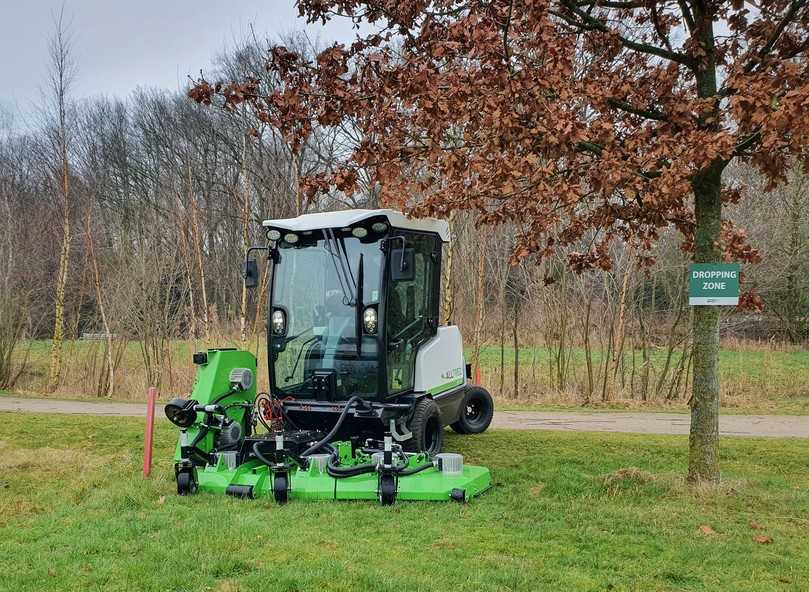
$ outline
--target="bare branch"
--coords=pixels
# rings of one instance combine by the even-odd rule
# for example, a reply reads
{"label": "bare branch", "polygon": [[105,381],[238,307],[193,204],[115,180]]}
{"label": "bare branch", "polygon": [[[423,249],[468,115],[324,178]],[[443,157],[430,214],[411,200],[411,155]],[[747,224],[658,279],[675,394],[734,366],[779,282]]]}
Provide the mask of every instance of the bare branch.
{"label": "bare branch", "polygon": [[778,24],[765,45],[761,48],[757,54],[745,67],[745,72],[749,73],[770,53],[786,28],[793,20],[801,9],[806,6],[808,0],[793,0],[782,19]]}
{"label": "bare branch", "polygon": [[597,30],[614,36],[621,42],[624,47],[647,54],[654,55],[690,67],[695,67],[695,61],[687,55],[672,51],[649,44],[636,41],[623,36],[613,29],[609,27],[601,20],[593,16],[582,10],[574,4],[573,0],[563,0],[562,5],[581,19],[581,21],[576,21],[573,19],[565,19],[568,23],[581,28],[589,30]]}
{"label": "bare branch", "polygon": [[654,108],[642,108],[625,101],[616,99],[608,99],[607,103],[611,106],[618,109],[647,119],[666,122],[669,121],[668,116],[663,112]]}

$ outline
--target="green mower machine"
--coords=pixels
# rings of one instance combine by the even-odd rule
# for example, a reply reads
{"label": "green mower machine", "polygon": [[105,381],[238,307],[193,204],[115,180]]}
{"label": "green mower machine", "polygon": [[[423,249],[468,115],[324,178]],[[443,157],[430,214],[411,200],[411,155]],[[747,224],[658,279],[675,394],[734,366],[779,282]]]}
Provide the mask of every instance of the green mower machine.
{"label": "green mower machine", "polygon": [[350,210],[263,222],[268,244],[248,250],[244,273],[248,288],[258,284],[258,265],[251,253],[265,252],[271,266],[267,334],[269,393],[256,393],[257,360],[249,351],[214,349],[193,354],[198,370],[190,399],[173,399],[164,407],[167,418],[181,429],[176,454],[175,472],[178,495],[207,491],[248,498],[272,496],[277,503],[299,500],[374,499],[386,505],[398,500],[452,500],[463,502],[491,487],[489,469],[465,464],[461,454],[442,452],[444,427],[449,424],[457,433],[472,434],[486,431],[493,417],[493,403],[488,391],[470,384],[470,367],[464,363],[461,334],[456,326],[439,326],[439,295],[443,243],[450,241],[448,225],[443,220],[411,219],[393,210]]}

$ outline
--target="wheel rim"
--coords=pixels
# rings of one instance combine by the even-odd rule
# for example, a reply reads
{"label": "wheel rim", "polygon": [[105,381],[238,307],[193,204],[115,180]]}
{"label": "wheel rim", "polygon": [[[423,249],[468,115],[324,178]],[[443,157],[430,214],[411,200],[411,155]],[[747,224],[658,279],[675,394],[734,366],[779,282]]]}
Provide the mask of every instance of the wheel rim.
{"label": "wheel rim", "polygon": [[485,407],[482,401],[477,398],[473,398],[467,402],[465,406],[465,416],[467,421],[472,424],[476,424],[482,421],[485,414]]}

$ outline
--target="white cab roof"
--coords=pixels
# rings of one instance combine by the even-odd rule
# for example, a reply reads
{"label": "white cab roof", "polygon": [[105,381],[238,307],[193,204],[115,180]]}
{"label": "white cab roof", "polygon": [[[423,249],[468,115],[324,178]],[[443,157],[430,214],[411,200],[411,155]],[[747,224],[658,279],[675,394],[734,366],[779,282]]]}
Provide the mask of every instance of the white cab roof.
{"label": "white cab roof", "polygon": [[308,214],[302,215],[295,218],[268,220],[263,221],[262,226],[282,229],[297,232],[330,228],[341,228],[351,226],[370,218],[385,216],[392,228],[438,233],[443,242],[450,242],[449,224],[445,221],[431,218],[409,218],[402,213],[391,209],[350,209],[339,211]]}

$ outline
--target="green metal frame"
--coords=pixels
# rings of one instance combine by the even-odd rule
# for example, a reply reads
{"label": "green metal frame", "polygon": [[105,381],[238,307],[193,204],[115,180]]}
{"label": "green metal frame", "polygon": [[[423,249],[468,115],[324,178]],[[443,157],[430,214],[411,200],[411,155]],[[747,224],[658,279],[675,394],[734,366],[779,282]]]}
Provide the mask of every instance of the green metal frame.
{"label": "green metal frame", "polygon": [[[464,502],[482,493],[491,487],[490,471],[484,467],[466,465],[460,474],[446,474],[434,467],[409,476],[398,477],[397,501],[451,501],[453,489],[464,491]],[[378,474],[374,473],[341,478],[335,478],[319,470],[315,463],[311,463],[308,469],[295,468],[288,473],[289,500],[377,500]],[[272,497],[273,474],[270,468],[258,461],[249,461],[233,469],[229,469],[221,458],[216,465],[210,465],[197,472],[199,490],[223,495],[231,485],[252,486],[252,498]],[[369,457],[360,453],[351,458],[349,441],[336,443],[344,465],[362,464],[370,461]],[[424,455],[410,457],[408,467],[416,467],[431,461]],[[343,453],[348,449],[348,457]]]}
{"label": "green metal frame", "polygon": [[[462,473],[446,474],[435,466],[411,475],[398,477],[396,499],[418,501],[445,501],[453,499],[453,491],[463,491],[463,502],[482,493],[491,487],[491,475],[486,467],[465,465]],[[310,463],[308,468],[293,467],[288,470],[288,500],[378,500],[378,473],[374,472],[348,477],[336,478],[319,469],[316,463]],[[257,460],[251,460],[231,469],[221,454],[213,463],[194,469],[198,491],[225,494],[230,486],[250,486],[253,498],[273,497],[273,469]],[[208,404],[230,391],[229,375],[232,368],[247,368],[256,373],[256,359],[251,353],[239,350],[213,349],[207,351],[207,362],[199,366],[191,397],[201,404]],[[372,458],[360,451],[352,452],[351,442],[336,442],[341,467],[370,463]],[[242,403],[253,404],[257,392],[254,384],[249,390],[235,392],[222,400],[220,404]],[[243,406],[234,406],[227,410],[228,416],[245,426],[247,408]],[[415,468],[431,462],[427,454],[408,455],[408,468]],[[214,432],[210,431],[196,446],[203,453],[211,452],[214,445]],[[199,433],[201,418],[186,431],[189,442]],[[182,461],[180,441],[175,452],[175,461]]]}
{"label": "green metal frame", "polygon": [[[209,404],[217,398],[230,390],[229,375],[231,370],[235,368],[248,368],[256,377],[257,363],[256,357],[248,351],[229,349],[208,349],[207,354],[207,362],[198,366],[191,397],[201,404]],[[256,397],[256,387],[255,380],[253,386],[248,390],[235,392],[221,402],[226,405],[239,402],[253,404]],[[210,431],[197,445],[198,449],[206,453],[212,450],[214,443],[214,432]],[[228,410],[228,416],[244,425],[246,411],[245,407],[233,407]],[[199,432],[200,423],[188,428],[187,433],[189,441],[193,440]],[[180,443],[179,439],[175,452],[175,461],[181,460]]]}

